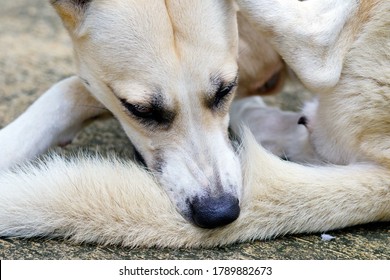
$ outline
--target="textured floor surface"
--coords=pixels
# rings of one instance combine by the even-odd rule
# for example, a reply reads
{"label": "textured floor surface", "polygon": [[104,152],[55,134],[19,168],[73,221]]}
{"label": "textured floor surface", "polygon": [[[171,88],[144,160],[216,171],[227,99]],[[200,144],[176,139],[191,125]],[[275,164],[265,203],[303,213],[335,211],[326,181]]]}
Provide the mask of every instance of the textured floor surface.
{"label": "textured floor surface", "polygon": [[[131,249],[111,246],[107,247],[92,245],[75,245],[63,240],[27,239],[0,239],[0,259],[390,259],[390,223],[376,223],[330,232],[336,238],[327,242],[321,240],[320,233],[314,234],[289,236],[268,241],[258,241],[212,249]],[[0,12],[0,129],[16,117],[52,84],[74,73],[74,64],[70,42],[59,20],[46,0],[2,0]],[[130,147],[129,142],[115,120],[105,120],[93,124],[79,135],[74,143],[66,148],[65,152],[73,152],[80,149],[89,151],[112,152],[125,156],[129,154]],[[285,108],[294,107],[307,95],[300,95],[300,98],[292,98],[292,93],[286,93],[279,99],[270,101],[280,104]]]}

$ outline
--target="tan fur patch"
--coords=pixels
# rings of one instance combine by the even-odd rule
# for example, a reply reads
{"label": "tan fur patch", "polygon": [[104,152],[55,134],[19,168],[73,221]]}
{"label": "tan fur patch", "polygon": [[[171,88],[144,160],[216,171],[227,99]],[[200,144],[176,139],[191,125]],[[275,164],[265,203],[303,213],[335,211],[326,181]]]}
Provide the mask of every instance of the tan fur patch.
{"label": "tan fur patch", "polygon": [[81,20],[83,14],[86,9],[92,0],[50,0],[50,2],[56,10],[58,14],[61,18],[65,26],[70,32],[74,30],[77,26],[77,25]]}

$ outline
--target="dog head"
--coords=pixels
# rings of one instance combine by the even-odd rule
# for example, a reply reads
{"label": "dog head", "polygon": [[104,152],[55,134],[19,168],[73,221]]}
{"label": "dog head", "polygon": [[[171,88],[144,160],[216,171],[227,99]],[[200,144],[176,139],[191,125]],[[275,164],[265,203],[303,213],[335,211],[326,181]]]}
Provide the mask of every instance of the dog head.
{"label": "dog head", "polygon": [[84,0],[52,0],[53,5],[63,21],[72,39],[80,77],[94,96],[116,116],[147,166],[154,174],[184,217],[200,227],[212,228],[228,224],[237,218],[240,210],[239,203],[242,183],[239,159],[235,153],[228,136],[229,107],[235,91],[238,72],[237,59],[238,47],[236,11],[233,1],[216,1],[212,0],[188,1]]}

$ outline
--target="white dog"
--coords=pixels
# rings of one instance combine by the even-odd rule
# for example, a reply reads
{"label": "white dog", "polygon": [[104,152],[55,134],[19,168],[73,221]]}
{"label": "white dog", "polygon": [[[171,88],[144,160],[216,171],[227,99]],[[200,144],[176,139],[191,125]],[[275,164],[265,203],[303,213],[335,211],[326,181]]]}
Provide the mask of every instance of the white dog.
{"label": "white dog", "polygon": [[[236,5],[233,1],[157,2],[91,0],[87,1],[58,0],[52,2],[72,37],[79,68],[79,77],[70,78],[53,87],[20,117],[0,132],[1,153],[0,164],[4,169],[37,155],[53,145],[68,142],[86,122],[107,112],[95,108],[103,105],[116,116],[159,184],[147,173],[134,165],[117,161],[85,160],[67,163],[57,159],[44,166],[6,172],[0,177],[0,234],[16,236],[55,235],[71,237],[75,240],[150,246],[208,246],[257,238],[268,238],[285,233],[319,231],[373,221],[390,220],[390,180],[387,131],[390,118],[386,110],[390,93],[389,24],[390,3],[383,1],[313,1],[237,0],[240,12],[237,29]],[[277,88],[282,65],[280,55],[309,89],[320,93],[318,105],[313,107],[303,123],[308,128],[310,145],[308,160],[316,159],[346,166],[325,166],[309,167],[284,161],[266,152],[248,137],[244,137],[243,170],[241,175],[239,159],[228,138],[229,108],[237,82],[238,64],[244,75],[239,82],[247,81],[238,91],[243,94],[262,91],[268,78],[272,90]],[[252,24],[263,41],[271,55],[261,64],[268,72],[254,65],[259,60],[249,58],[237,60],[239,33],[243,44],[250,46],[247,33]],[[249,79],[257,71],[268,73],[262,82]],[[213,228],[229,224],[225,227],[209,231],[191,225],[187,220],[200,227]],[[304,136],[303,143],[300,147],[308,147]]]}

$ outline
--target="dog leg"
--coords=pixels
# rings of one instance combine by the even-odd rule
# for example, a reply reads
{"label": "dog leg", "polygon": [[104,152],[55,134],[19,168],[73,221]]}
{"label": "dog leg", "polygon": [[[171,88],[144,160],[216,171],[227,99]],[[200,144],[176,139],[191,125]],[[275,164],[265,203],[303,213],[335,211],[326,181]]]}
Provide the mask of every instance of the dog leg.
{"label": "dog leg", "polygon": [[21,115],[11,123],[0,131],[0,170],[8,168],[14,165],[33,158],[49,149],[51,147],[57,145],[65,145],[70,142],[80,129],[81,129],[91,120],[108,112],[102,105],[95,100],[77,77],[70,77],[56,84],[45,93]]}
{"label": "dog leg", "polygon": [[307,164],[318,164],[322,163],[316,154],[309,140],[309,131],[303,126],[298,124],[303,114],[299,112],[283,111],[277,108],[268,107],[259,96],[255,96],[241,99],[233,102],[230,111],[230,127],[236,134],[240,134],[242,125],[250,129],[256,140],[260,144],[269,151],[281,158],[286,159],[293,162]]}
{"label": "dog leg", "polygon": [[351,42],[354,38],[353,34],[357,31],[356,25],[360,23],[355,15],[360,12],[359,1],[331,0],[312,0],[308,1],[286,0],[237,0],[241,13],[250,20],[253,25],[269,39],[271,43],[301,80],[310,90],[318,92],[327,90],[335,86],[339,79],[341,72],[344,56]]}

